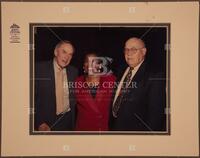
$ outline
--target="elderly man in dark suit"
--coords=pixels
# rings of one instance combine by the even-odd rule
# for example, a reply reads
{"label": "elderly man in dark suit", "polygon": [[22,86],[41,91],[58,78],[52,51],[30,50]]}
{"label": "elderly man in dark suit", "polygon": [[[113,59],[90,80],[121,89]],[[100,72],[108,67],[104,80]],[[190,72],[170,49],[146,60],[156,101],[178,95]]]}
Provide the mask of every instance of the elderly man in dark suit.
{"label": "elderly man in dark suit", "polygon": [[73,130],[74,126],[75,118],[75,99],[72,88],[69,83],[74,81],[78,74],[77,69],[69,65],[72,58],[74,52],[74,48],[70,41],[60,41],[56,46],[54,52],[55,56],[53,60],[36,64],[35,69],[35,116],[34,120],[35,130],[42,131],[66,131]]}
{"label": "elderly man in dark suit", "polygon": [[166,130],[165,123],[166,119],[165,114],[165,108],[166,104],[165,102],[166,98],[165,85],[165,81],[161,75],[157,73],[153,73],[149,68],[147,62],[146,64],[145,58],[147,51],[145,44],[141,39],[133,37],[127,40],[125,44],[124,53],[125,59],[128,66],[124,72],[120,75],[118,81],[120,81],[115,94],[111,112],[110,119],[110,129],[118,131],[162,131]]}

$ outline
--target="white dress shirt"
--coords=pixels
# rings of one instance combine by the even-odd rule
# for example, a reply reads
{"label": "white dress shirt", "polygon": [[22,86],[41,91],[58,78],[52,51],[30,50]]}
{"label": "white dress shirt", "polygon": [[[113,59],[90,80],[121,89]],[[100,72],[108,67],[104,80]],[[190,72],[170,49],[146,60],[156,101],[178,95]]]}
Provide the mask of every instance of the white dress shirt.
{"label": "white dress shirt", "polygon": [[[130,67],[126,67],[128,68],[126,69],[124,75],[123,73],[122,79],[121,79],[116,91],[115,98],[114,96],[113,107],[114,105],[116,100],[119,95],[120,92],[123,84],[123,82],[125,78],[129,71]],[[132,71],[131,79],[129,83],[128,82],[128,86],[135,75],[139,68],[143,62],[144,60],[141,62],[135,67],[134,68]]]}

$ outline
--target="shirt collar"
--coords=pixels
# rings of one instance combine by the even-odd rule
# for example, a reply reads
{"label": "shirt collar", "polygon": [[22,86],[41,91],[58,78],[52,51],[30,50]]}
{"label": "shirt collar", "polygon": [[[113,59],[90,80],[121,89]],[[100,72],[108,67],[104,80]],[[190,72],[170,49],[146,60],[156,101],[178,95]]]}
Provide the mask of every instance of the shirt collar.
{"label": "shirt collar", "polygon": [[58,64],[55,58],[54,58],[53,62],[54,66],[54,68],[56,71],[60,71],[63,70]]}
{"label": "shirt collar", "polygon": [[[137,71],[141,65],[144,61],[143,59],[139,64],[132,69],[132,71],[136,71],[137,73]],[[130,66],[129,69],[130,71]]]}

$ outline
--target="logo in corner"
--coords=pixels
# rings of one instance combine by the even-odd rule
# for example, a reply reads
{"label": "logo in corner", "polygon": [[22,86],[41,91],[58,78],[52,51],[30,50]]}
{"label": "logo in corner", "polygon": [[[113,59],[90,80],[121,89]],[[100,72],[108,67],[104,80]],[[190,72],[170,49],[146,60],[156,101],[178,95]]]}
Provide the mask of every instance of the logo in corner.
{"label": "logo in corner", "polygon": [[16,24],[14,24],[10,26],[10,43],[20,43],[20,27]]}

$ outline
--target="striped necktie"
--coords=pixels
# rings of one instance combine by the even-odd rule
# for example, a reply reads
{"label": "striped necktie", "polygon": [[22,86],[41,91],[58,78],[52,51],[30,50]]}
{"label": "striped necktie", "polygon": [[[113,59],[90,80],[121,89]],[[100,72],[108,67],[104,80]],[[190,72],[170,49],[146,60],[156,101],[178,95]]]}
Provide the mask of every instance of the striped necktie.
{"label": "striped necktie", "polygon": [[112,109],[113,115],[113,116],[117,118],[118,112],[120,108],[121,104],[123,100],[123,98],[126,93],[128,89],[129,84],[131,80],[132,72],[133,68],[130,67],[130,68],[124,80],[119,94],[114,104]]}

